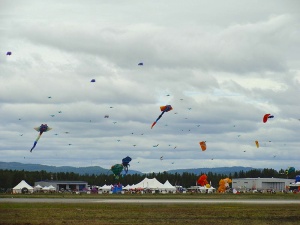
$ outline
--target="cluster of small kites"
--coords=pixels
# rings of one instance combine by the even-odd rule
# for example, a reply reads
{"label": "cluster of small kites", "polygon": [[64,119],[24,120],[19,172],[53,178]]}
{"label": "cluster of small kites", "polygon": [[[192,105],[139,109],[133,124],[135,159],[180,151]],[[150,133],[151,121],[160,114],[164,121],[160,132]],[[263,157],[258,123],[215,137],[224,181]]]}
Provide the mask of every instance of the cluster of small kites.
{"label": "cluster of small kites", "polygon": [[[117,180],[123,171],[125,176],[128,172],[128,168],[129,164],[132,159],[128,156],[124,158],[123,158],[121,164],[116,164],[111,167],[111,170],[115,176]],[[33,128],[40,133],[39,134],[30,150],[31,153],[34,148],[35,148],[37,144],[43,133],[51,130],[50,126],[49,128],[47,124],[42,124],[38,127]],[[153,123],[152,122],[151,129],[152,129],[165,113],[170,111],[173,110],[172,106],[170,105],[166,105],[164,106],[160,106],[160,109],[161,113]],[[206,178],[203,174],[198,180],[198,184],[202,186],[207,185],[208,185]],[[266,123],[270,118],[274,118],[274,115],[269,114],[265,114],[263,117],[263,123]],[[200,141],[199,144],[202,151],[206,151],[207,148],[206,141]],[[295,171],[295,167],[289,167],[286,171],[287,175]],[[255,140],[255,144],[258,149],[260,147],[259,142],[258,140]],[[8,56],[11,56],[13,52],[9,51],[5,54]],[[226,181],[219,182],[223,183],[221,184],[226,183],[226,184],[230,182],[230,180],[226,180]],[[137,64],[142,67],[145,63],[141,62]],[[93,83],[97,81],[94,79],[91,79],[92,84]],[[105,115],[104,118],[109,118],[109,115]],[[159,160],[163,160],[163,156],[161,156]],[[219,186],[224,188],[224,184]],[[157,148],[158,144],[153,146]],[[47,97],[51,99],[51,96]],[[58,112],[61,113],[61,111]],[[182,100],[184,99],[179,99]],[[189,110],[191,109],[190,107]],[[53,116],[55,115],[50,115]]]}

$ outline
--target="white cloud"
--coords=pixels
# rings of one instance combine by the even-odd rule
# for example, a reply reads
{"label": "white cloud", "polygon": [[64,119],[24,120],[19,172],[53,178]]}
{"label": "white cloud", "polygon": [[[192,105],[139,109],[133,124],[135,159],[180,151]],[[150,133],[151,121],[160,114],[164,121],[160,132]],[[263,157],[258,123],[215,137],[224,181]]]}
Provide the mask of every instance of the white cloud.
{"label": "white cloud", "polygon": [[[80,166],[97,165],[108,168],[128,155],[133,158],[130,169],[148,172],[182,168],[233,166],[271,167],[277,169],[293,166],[297,166],[299,141],[298,136],[300,66],[299,53],[299,17],[295,12],[297,2],[283,3],[279,1],[248,3],[232,0],[230,4],[201,1],[189,1],[183,6],[178,0],[169,4],[162,2],[155,4],[144,1],[130,1],[131,3],[104,1],[90,1],[86,3],[67,1],[58,4],[51,1],[31,1],[27,4],[14,1],[4,1],[0,11],[0,141],[1,160],[54,165],[73,165]],[[44,134],[32,153],[28,152],[38,134],[33,128],[45,122],[54,129]],[[172,104],[173,110],[164,114],[152,130],[150,126],[160,114],[159,105]],[[276,116],[265,124],[261,123],[264,113],[271,113]],[[198,143],[203,140],[207,141],[207,150],[202,153]],[[261,148],[257,149],[254,143],[255,139],[261,141]],[[6,51],[12,51],[12,56],[6,56]],[[137,66],[142,61],[145,66]],[[103,118],[107,113],[110,118]]]}

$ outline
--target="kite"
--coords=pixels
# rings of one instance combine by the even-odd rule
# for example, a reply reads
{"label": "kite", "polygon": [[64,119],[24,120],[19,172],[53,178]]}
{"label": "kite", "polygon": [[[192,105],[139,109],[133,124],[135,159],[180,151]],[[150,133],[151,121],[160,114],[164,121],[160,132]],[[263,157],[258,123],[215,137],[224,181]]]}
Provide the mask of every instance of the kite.
{"label": "kite", "polygon": [[128,155],[127,157],[126,157],[122,159],[122,164],[125,172],[127,175],[128,170],[128,166],[130,166],[129,162],[132,160]]}
{"label": "kite", "polygon": [[199,142],[199,143],[202,150],[203,151],[207,150],[206,149],[206,142],[204,141],[203,141]]}
{"label": "kite", "polygon": [[218,191],[219,193],[223,193],[229,188],[229,184],[233,182],[232,181],[230,178],[224,178],[226,179],[221,179],[219,182],[219,186]]}
{"label": "kite", "polygon": [[288,167],[290,168],[286,169],[285,173],[287,174],[285,175],[288,175],[293,172],[295,172],[295,168],[293,167]]}
{"label": "kite", "polygon": [[105,115],[104,118],[109,118],[109,115]]}
{"label": "kite", "polygon": [[95,81],[97,80],[93,79],[89,82],[97,82]]}
{"label": "kite", "polygon": [[42,124],[38,127],[34,128],[36,131],[40,132],[39,135],[35,141],[33,146],[30,151],[31,153],[32,151],[35,147],[38,141],[43,133],[44,132],[46,132],[52,129],[53,128],[48,127],[48,125],[46,124]]}
{"label": "kite", "polygon": [[155,123],[154,121],[151,127],[151,130],[157,122],[162,116],[165,112],[168,112],[172,110],[173,109],[171,105],[167,105],[165,106],[161,106],[160,109],[162,112],[156,120]]}
{"label": "kite", "polygon": [[13,53],[11,52],[7,52],[6,55],[11,55]]}
{"label": "kite", "polygon": [[259,148],[259,143],[256,139],[255,143],[257,148]]}
{"label": "kite", "polygon": [[116,179],[119,179],[120,173],[121,173],[123,169],[123,165],[121,164],[116,164],[111,167],[111,171],[112,171]]}
{"label": "kite", "polygon": [[143,62],[139,62],[141,63],[138,63],[138,66],[143,66]]}
{"label": "kite", "polygon": [[269,114],[265,114],[263,118],[263,122],[266,123],[269,118],[274,118],[274,115]]}
{"label": "kite", "polygon": [[163,160],[163,156],[162,157],[161,155],[160,160]]}
{"label": "kite", "polygon": [[201,186],[205,186],[207,183],[208,185],[207,176],[208,175],[204,174],[202,175],[198,178],[197,183]]}

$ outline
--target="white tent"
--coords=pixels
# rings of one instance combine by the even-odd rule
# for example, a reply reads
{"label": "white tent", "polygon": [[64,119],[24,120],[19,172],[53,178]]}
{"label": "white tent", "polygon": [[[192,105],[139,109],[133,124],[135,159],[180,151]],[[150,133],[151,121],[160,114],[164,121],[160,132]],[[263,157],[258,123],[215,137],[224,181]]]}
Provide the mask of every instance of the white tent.
{"label": "white tent", "polygon": [[22,180],[20,183],[13,188],[13,193],[22,193],[22,189],[24,191],[26,191],[26,188],[30,194],[31,193],[33,192],[33,187],[27,184],[26,181]]}
{"label": "white tent", "polygon": [[201,186],[197,189],[200,190],[201,193],[211,193],[215,192],[215,188],[211,187]]}
{"label": "white tent", "polygon": [[39,184],[34,187],[35,190],[39,190],[42,189],[42,185],[41,187]]}
{"label": "white tent", "polygon": [[97,188],[100,190],[107,191],[111,191],[112,185],[105,185],[107,184],[103,185],[104,186]]}
{"label": "white tent", "polygon": [[51,189],[47,186],[46,186],[41,189],[44,191],[49,191]]}
{"label": "white tent", "polygon": [[163,185],[163,188],[168,191],[176,191],[176,187],[175,187],[169,183],[168,179]]}
{"label": "white tent", "polygon": [[124,188],[123,186],[123,190],[130,190],[132,188],[131,185],[127,184]]}
{"label": "white tent", "polygon": [[50,189],[48,190],[54,191],[57,189],[53,186],[51,184],[48,188]]}
{"label": "white tent", "polygon": [[164,188],[163,184],[159,182],[156,178],[151,179],[147,178],[144,179],[144,180],[137,184],[132,186],[131,188],[138,189],[144,189],[159,190],[164,189]]}

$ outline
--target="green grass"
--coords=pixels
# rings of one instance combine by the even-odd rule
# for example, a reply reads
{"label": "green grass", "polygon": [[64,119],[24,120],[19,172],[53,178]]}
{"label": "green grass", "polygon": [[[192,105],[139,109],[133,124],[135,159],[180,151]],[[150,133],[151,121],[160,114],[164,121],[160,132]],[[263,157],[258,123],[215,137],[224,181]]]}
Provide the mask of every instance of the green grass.
{"label": "green grass", "polygon": [[43,224],[47,225],[68,224],[87,224],[91,225],[100,224],[138,224],[142,225],[159,224],[159,225],[170,224],[174,225],[179,224],[201,224],[240,225],[245,224],[249,225],[254,224],[262,225],[299,224],[300,218],[300,204],[279,205],[265,204],[266,205],[230,204],[169,204],[111,204],[107,203],[87,204],[36,203],[29,204],[24,203],[0,203],[0,224],[6,225],[15,224]]}

